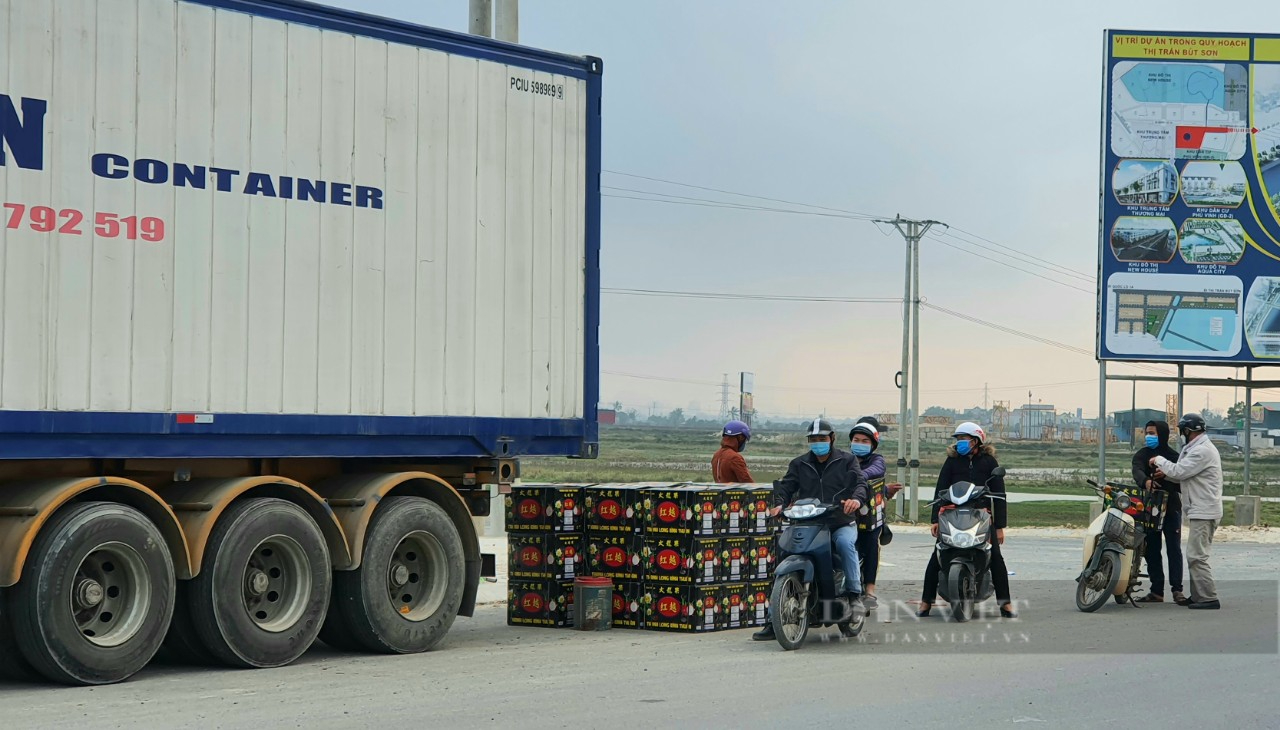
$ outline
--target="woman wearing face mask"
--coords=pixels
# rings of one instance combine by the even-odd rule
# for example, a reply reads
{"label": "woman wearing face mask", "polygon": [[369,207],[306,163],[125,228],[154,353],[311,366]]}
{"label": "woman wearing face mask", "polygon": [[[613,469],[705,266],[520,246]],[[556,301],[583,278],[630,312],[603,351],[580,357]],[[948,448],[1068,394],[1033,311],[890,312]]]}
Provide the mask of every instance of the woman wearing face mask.
{"label": "woman wearing face mask", "polygon": [[878,446],[879,436],[876,419],[864,416],[850,431],[850,451],[856,458],[863,474],[871,488],[869,502],[859,509],[857,549],[862,561],[862,578],[864,586],[864,603],[869,608],[876,607],[875,585],[880,552],[882,530],[889,529],[884,523],[886,494],[883,482],[886,471],[886,465],[883,457],[875,452]]}
{"label": "woman wearing face mask", "polygon": [[1168,559],[1168,577],[1173,601],[1181,606],[1190,603],[1183,591],[1183,555],[1180,536],[1182,520],[1181,487],[1179,483],[1164,478],[1164,474],[1150,465],[1150,459],[1160,455],[1175,463],[1180,455],[1169,446],[1169,423],[1152,420],[1145,425],[1144,447],[1133,456],[1132,471],[1135,482],[1146,489],[1163,489],[1168,494],[1162,530],[1146,529],[1145,557],[1150,578],[1149,593],[1136,601],[1144,603],[1160,603],[1164,601],[1165,577],[1162,554],[1162,536]]}
{"label": "woman wearing face mask", "polygon": [[[991,477],[998,464],[993,446],[986,443],[985,431],[975,423],[967,422],[959,425],[954,433],[955,443],[948,451],[948,456],[941,469],[937,483],[931,521],[931,532],[935,539],[938,533],[938,511],[941,504],[936,501],[956,482],[967,482],[980,485],[985,484],[990,494],[1003,496],[1005,492],[1003,477]],[[1007,517],[1006,503],[1004,499],[986,500],[992,511],[994,533],[991,538],[990,567],[995,593],[1002,617],[1013,618],[1017,615],[1013,608],[1007,570],[1000,548],[1003,543]],[[930,557],[926,569],[922,596],[918,616],[928,616],[937,592],[940,569],[935,551]]]}

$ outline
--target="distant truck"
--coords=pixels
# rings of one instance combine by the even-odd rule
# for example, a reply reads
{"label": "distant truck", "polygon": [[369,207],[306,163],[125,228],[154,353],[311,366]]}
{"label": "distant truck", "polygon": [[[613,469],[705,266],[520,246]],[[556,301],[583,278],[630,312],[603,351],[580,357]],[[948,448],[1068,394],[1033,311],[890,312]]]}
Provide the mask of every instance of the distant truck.
{"label": "distant truck", "polygon": [[158,653],[242,667],[275,667],[294,661],[318,638],[337,648],[394,654],[436,647],[458,615],[471,616],[482,572],[492,575],[493,557],[481,555],[472,517],[489,515],[491,496],[517,478],[519,456],[595,457],[597,448],[601,89],[602,63],[290,0],[21,0],[0,4],[0,431],[0,675],[32,674],[71,684],[105,684],[131,677]]}

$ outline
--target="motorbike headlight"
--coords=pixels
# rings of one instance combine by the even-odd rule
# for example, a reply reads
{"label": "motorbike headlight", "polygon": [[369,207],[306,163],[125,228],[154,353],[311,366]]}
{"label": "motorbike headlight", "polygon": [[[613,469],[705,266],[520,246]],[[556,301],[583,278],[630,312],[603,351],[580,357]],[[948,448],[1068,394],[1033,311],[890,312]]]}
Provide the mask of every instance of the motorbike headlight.
{"label": "motorbike headlight", "polygon": [[1132,500],[1128,494],[1120,493],[1114,497],[1113,505],[1118,509],[1122,511],[1129,509],[1132,504]]}
{"label": "motorbike headlight", "polygon": [[968,548],[976,544],[976,539],[974,535],[968,532],[962,532],[958,531],[951,534],[951,541],[954,546],[958,548]]}
{"label": "motorbike headlight", "polygon": [[787,517],[793,519],[808,519],[818,515],[823,511],[815,505],[811,504],[803,504],[790,507],[782,513]]}

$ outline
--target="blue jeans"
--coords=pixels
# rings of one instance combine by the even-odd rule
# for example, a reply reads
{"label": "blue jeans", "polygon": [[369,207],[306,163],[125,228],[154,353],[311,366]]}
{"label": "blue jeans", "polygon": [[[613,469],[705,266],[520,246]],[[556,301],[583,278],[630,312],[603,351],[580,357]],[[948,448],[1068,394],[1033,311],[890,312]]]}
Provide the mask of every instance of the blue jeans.
{"label": "blue jeans", "polygon": [[856,525],[846,525],[833,530],[832,537],[834,550],[839,555],[842,562],[846,580],[846,592],[858,594],[862,593],[861,574],[857,546],[858,530]]}

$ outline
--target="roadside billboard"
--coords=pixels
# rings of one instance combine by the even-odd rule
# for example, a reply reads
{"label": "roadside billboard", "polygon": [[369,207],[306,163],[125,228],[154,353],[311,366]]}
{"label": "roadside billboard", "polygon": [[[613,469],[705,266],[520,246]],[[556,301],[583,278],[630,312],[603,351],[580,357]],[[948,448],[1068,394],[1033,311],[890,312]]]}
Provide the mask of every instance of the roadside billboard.
{"label": "roadside billboard", "polygon": [[1097,353],[1101,360],[1280,364],[1280,146],[1280,35],[1107,31],[1104,80]]}

